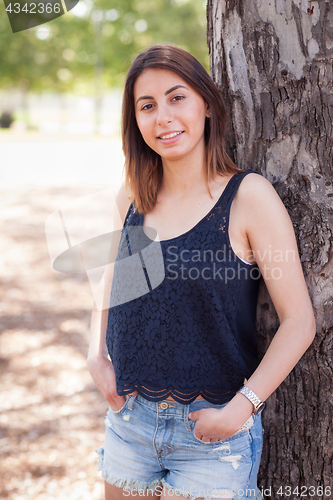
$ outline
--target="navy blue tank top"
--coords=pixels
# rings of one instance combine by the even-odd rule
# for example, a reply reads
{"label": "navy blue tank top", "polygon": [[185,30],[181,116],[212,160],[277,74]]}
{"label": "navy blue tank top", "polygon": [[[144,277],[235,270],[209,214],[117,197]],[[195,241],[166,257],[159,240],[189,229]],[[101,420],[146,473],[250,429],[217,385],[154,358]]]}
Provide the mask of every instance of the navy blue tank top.
{"label": "navy blue tank top", "polygon": [[258,266],[245,262],[234,253],[229,240],[228,228],[231,203],[244,176],[253,171],[249,170],[232,176],[214,207],[191,229],[182,235],[163,241],[154,241],[154,235],[143,230],[143,216],[131,205],[126,216],[114,268],[106,336],[108,351],[114,367],[118,394],[124,395],[137,391],[149,401],[160,401],[171,395],[179,403],[188,404],[200,395],[209,402],[219,405],[228,402],[242,386],[245,378],[249,378],[258,365],[255,318],[260,272]]}

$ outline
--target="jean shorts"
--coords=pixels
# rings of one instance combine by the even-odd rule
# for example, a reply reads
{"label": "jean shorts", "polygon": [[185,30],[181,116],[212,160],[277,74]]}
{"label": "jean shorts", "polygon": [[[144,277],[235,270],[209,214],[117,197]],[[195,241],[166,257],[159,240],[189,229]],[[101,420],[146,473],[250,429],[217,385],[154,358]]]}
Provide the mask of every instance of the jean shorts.
{"label": "jean shorts", "polygon": [[203,442],[194,435],[195,421],[188,418],[188,413],[205,408],[221,408],[226,405],[216,405],[201,399],[186,405],[174,401],[166,400],[159,402],[150,402],[139,394],[126,396],[126,402],[119,411],[113,411],[110,407],[105,420],[106,430],[104,447],[96,450],[99,456],[99,469],[107,482],[116,486],[124,488],[124,493],[135,492],[141,496],[145,490],[147,496],[161,492],[164,487],[168,488],[175,497],[181,495],[192,499],[201,498],[208,500],[212,498],[254,499],[261,500],[262,496],[257,486],[257,477],[262,449],[263,433],[260,415],[252,415],[245,425],[230,438],[214,442]]}

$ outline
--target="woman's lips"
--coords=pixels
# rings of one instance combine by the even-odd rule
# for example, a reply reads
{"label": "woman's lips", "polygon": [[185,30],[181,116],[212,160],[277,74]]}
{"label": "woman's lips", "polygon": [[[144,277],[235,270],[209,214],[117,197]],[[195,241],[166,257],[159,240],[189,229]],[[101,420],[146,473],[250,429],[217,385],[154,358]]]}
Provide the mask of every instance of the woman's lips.
{"label": "woman's lips", "polygon": [[165,134],[160,134],[162,135],[158,136],[158,139],[164,143],[170,143],[175,141],[185,132],[181,131],[170,132]]}

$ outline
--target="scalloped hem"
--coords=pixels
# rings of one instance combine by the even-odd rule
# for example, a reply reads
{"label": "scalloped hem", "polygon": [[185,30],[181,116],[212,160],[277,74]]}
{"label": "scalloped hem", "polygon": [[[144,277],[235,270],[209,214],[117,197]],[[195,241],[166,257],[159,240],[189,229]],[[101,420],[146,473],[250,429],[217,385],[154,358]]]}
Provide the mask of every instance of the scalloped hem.
{"label": "scalloped hem", "polygon": [[97,465],[98,471],[100,471],[102,476],[108,483],[118,487],[122,488],[127,491],[133,492],[134,491],[144,491],[148,490],[148,495],[149,493],[153,494],[157,486],[159,486],[161,482],[161,479],[157,479],[151,482],[119,477],[115,475],[108,472],[104,467],[104,448],[98,448],[95,450],[98,455],[99,460]]}
{"label": "scalloped hem", "polygon": [[200,396],[208,402],[217,405],[223,405],[229,402],[236,393],[236,391],[221,394],[217,394],[207,389],[198,389],[190,394],[181,393],[175,389],[164,389],[156,390],[148,388],[146,383],[144,387],[143,386],[135,384],[129,388],[127,387],[119,389],[118,394],[124,396],[128,394],[133,395],[138,394],[147,400],[153,402],[159,402],[171,397],[177,402],[186,405],[188,405],[195,401],[198,396]]}

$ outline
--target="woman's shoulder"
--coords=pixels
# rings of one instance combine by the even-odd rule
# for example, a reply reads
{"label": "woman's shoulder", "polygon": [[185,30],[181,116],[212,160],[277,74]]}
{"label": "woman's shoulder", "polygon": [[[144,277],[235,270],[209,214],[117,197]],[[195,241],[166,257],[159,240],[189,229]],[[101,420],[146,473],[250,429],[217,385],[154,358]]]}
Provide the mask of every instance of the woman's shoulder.
{"label": "woman's shoulder", "polygon": [[238,197],[242,199],[245,203],[249,203],[253,206],[259,204],[273,202],[278,200],[282,203],[280,198],[276,191],[270,182],[262,175],[255,172],[250,172],[244,176],[240,185],[238,189]]}
{"label": "woman's shoulder", "polygon": [[290,219],[287,210],[278,194],[273,186],[264,176],[252,172],[243,177],[237,193],[237,198],[236,202],[243,215],[244,222],[248,228],[266,227],[267,231],[270,226],[290,224]]}
{"label": "woman's shoulder", "polygon": [[243,175],[242,185],[247,185],[247,187],[251,187],[255,188],[257,186],[269,186],[273,188],[274,189],[272,185],[262,174],[251,169],[250,170],[246,170],[237,175]]}

